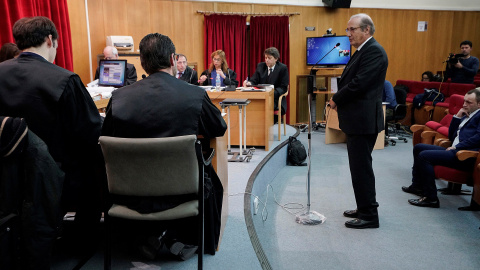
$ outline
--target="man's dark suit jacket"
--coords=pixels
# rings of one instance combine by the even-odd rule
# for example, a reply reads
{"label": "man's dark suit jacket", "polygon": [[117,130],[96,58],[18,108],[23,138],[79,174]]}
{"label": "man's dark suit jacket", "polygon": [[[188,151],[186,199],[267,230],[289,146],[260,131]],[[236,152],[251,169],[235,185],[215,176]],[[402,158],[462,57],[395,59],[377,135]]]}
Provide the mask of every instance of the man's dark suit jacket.
{"label": "man's dark suit jacket", "polygon": [[[478,151],[480,144],[480,110],[460,129],[459,138],[460,142],[455,146],[456,150],[469,150]],[[452,143],[457,135],[458,128],[464,118],[453,117],[449,127],[449,138]]]}
{"label": "man's dark suit jacket", "polygon": [[[126,84],[124,85],[130,85],[136,82],[137,80],[137,75],[135,67],[133,64],[127,63],[126,78]],[[95,80],[99,78],[99,67],[97,67],[95,75]]]}
{"label": "man's dark suit jacket", "polygon": [[336,104],[338,113],[339,123],[341,130],[347,134],[374,134],[378,133],[384,129],[384,121],[382,105],[382,98],[385,78],[388,65],[388,59],[383,47],[372,38],[357,52],[355,52],[342,74],[341,78],[338,84],[338,91],[332,98]]}
{"label": "man's dark suit jacket", "polygon": [[[288,69],[286,65],[282,63],[277,61],[274,69],[272,73],[268,77],[268,67],[265,62],[259,63],[253,76],[249,80],[253,85],[262,84],[273,84],[275,91],[275,98],[274,102],[275,110],[279,109],[278,108],[278,97],[287,92],[289,82],[289,78]],[[287,106],[287,102],[285,98],[284,98],[281,105],[282,109],[282,114],[286,113]]]}
{"label": "man's dark suit jacket", "polygon": [[196,71],[191,68],[187,66],[185,70],[180,78],[180,80],[182,80],[186,82],[194,85],[198,85],[198,75]]}

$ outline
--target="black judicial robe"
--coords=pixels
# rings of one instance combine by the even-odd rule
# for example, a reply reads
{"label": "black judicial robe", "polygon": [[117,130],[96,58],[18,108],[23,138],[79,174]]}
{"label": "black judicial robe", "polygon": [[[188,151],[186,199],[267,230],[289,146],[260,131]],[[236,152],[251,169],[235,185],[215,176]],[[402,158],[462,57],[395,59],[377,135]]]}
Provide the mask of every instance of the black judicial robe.
{"label": "black judicial robe", "polygon": [[181,77],[179,79],[191,84],[195,85],[199,85],[197,71],[187,66]]}
{"label": "black judicial robe", "polygon": [[[236,72],[231,69],[228,69],[228,74],[226,74],[226,76],[224,80],[224,84],[227,85],[235,85],[235,87],[237,87],[239,83],[237,79],[236,81],[236,76],[237,76]],[[215,79],[217,78],[211,78],[211,74],[208,69],[207,69],[203,71],[200,76],[204,75],[208,78],[200,85],[204,86],[208,86],[210,85],[215,86]]]}
{"label": "black judicial robe", "polygon": [[[223,136],[226,130],[226,124],[217,107],[213,104],[205,91],[197,86],[191,85],[164,72],[157,72],[132,85],[121,88],[113,92],[108,106],[102,131],[102,135],[115,137],[138,138],[169,137],[196,134],[200,134],[208,138]],[[218,243],[220,229],[223,188],[221,182],[213,169],[210,167],[205,170],[209,171],[214,190],[213,194],[205,201],[205,253],[215,254]],[[146,211],[167,209],[179,204],[177,200],[170,206],[170,199],[160,198],[142,199],[117,197],[113,200],[121,200],[129,207],[138,211]],[[196,230],[192,230],[191,224],[181,224],[183,231],[193,231],[192,237],[183,241],[196,244]]]}
{"label": "black judicial robe", "polygon": [[[278,108],[278,98],[286,92],[289,84],[289,78],[288,69],[286,65],[277,61],[272,73],[268,77],[268,67],[265,62],[262,62],[257,65],[254,75],[248,80],[254,85],[261,84],[270,84],[274,85],[274,109],[277,110]],[[282,108],[282,114],[285,114],[287,107],[287,103],[286,98],[283,97],[281,106]]]}
{"label": "black judicial robe", "polygon": [[[0,63],[0,116],[20,117],[26,119],[28,127],[45,142],[51,155],[65,173],[65,182],[62,197],[64,207],[67,208],[74,204],[78,203],[76,222],[87,214],[92,222],[99,222],[101,204],[98,196],[93,196],[100,194],[99,180],[102,176],[93,171],[100,166],[104,166],[98,142],[101,130],[101,118],[93,101],[78,75],[51,63],[38,54],[25,52],[17,58]],[[85,233],[89,233],[85,227]],[[84,213],[81,209],[86,209]]]}

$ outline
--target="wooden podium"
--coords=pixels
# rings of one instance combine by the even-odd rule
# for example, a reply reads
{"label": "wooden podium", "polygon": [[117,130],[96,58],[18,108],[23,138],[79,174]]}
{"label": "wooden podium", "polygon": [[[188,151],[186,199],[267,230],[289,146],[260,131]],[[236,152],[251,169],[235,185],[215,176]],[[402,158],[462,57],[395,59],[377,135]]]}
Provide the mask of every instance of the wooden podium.
{"label": "wooden podium", "polygon": [[[337,111],[329,108],[326,114],[327,118],[327,122],[325,132],[325,144],[342,143],[346,142],[346,135],[339,127],[338,115]],[[385,130],[383,130],[378,134],[374,149],[375,150],[384,149],[385,139]],[[385,121],[386,104],[383,104],[384,120]]]}
{"label": "wooden podium", "polygon": [[[343,73],[343,68],[320,68],[317,72],[316,77],[316,81],[317,89],[320,89],[322,86],[326,88],[326,90],[318,90],[313,93],[316,94],[315,105],[318,109],[314,115],[316,120],[319,121],[323,120],[325,117],[324,110],[326,102],[335,93],[331,92],[330,78],[334,77],[338,77]],[[307,77],[310,75],[297,75],[296,80],[296,95],[297,93],[296,116],[295,123],[308,123],[308,105],[307,82]]]}

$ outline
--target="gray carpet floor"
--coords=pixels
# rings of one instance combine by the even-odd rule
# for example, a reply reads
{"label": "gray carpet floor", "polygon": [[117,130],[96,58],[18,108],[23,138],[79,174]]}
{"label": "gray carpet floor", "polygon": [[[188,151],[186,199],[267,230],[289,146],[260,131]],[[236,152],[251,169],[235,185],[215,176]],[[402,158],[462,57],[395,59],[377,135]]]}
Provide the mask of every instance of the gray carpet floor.
{"label": "gray carpet floor", "polygon": [[[281,169],[264,194],[257,194],[266,207],[260,203],[258,214],[254,216],[254,225],[271,268],[278,269],[480,269],[480,212],[459,212],[457,207],[469,204],[470,196],[440,196],[441,208],[435,209],[414,207],[408,204],[407,199],[416,197],[401,191],[401,185],[409,185],[411,180],[412,150],[411,142],[406,143],[400,142],[383,150],[374,150],[373,161],[377,184],[377,199],[379,203],[380,229],[356,230],[345,228],[344,223],[348,219],[342,216],[343,210],[356,208],[351,183],[345,144],[324,144],[324,133],[320,130],[312,133],[311,200],[311,209],[325,216],[326,220],[323,224],[313,226],[296,224],[295,213],[304,211],[307,201],[306,189],[307,167],[295,167],[287,166]],[[244,194],[247,181],[256,167],[268,153],[262,149],[257,149],[251,161],[247,163],[229,163],[229,214],[220,248],[215,256],[205,255],[205,269],[262,269],[250,242],[244,217]],[[176,261],[166,253],[153,261],[148,261],[135,254],[126,246],[114,246],[113,269],[196,269],[196,257],[184,262]],[[57,245],[55,260],[52,269],[72,269],[79,258],[67,250],[72,245]],[[96,253],[81,269],[101,269],[103,265],[103,244],[100,243]],[[307,146],[307,133],[301,133],[299,137]],[[293,135],[296,131],[290,127],[287,135]],[[445,183],[438,181],[438,187],[445,187]],[[276,140],[272,148],[279,144]]]}
{"label": "gray carpet floor", "polygon": [[[273,269],[460,269],[480,269],[480,212],[459,212],[456,207],[469,205],[471,196],[453,196],[439,195],[441,207],[437,209],[414,207],[406,201],[417,196],[402,192],[400,187],[411,183],[412,149],[411,140],[407,143],[401,142],[373,152],[373,161],[376,180],[377,200],[379,204],[380,229],[358,230],[345,228],[344,223],[348,218],[343,217],[343,210],[356,209],[345,144],[336,144],[324,145],[324,133],[315,131],[312,135],[311,184],[311,210],[316,211],[326,217],[326,221],[319,225],[300,225],[295,222],[295,211],[302,213],[306,210],[298,210],[299,204],[306,208],[307,199],[306,190],[307,167],[286,167],[280,171],[269,189],[269,194],[262,194],[263,201],[267,200],[268,219],[261,215],[261,208],[256,216],[255,225],[264,250]],[[307,146],[307,135],[303,133],[299,137]],[[445,181],[437,181],[437,187],[446,187]],[[278,203],[274,203],[274,193]]]}

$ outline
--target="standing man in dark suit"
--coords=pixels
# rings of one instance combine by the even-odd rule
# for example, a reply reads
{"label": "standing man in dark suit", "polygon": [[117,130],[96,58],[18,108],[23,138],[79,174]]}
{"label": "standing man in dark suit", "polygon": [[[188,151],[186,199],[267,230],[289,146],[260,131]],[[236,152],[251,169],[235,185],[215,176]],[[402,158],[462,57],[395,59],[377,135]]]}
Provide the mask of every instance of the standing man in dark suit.
{"label": "standing man in dark suit", "polygon": [[345,223],[345,227],[358,229],[379,227],[375,186],[375,178],[372,166],[372,152],[378,133],[384,129],[384,118],[382,106],[382,96],[388,63],[388,59],[385,50],[373,37],[375,29],[372,19],[366,14],[358,14],[352,16],[348,22],[346,31],[351,44],[357,49],[344,70],[338,85],[338,91],[329,102],[330,107],[338,111],[339,124],[341,129],[347,136],[347,148],[353,187],[357,206],[357,210],[348,210],[344,212],[344,216],[354,218]]}
{"label": "standing man in dark suit", "polygon": [[188,68],[188,64],[186,56],[182,54],[176,54],[178,55],[177,68],[177,72],[175,75],[175,77],[186,82],[194,85],[198,85],[199,84],[197,71],[189,67]]}
{"label": "standing man in dark suit", "polygon": [[[243,86],[246,87],[251,85],[264,84],[270,84],[274,85],[274,110],[278,110],[278,98],[282,95],[287,91],[289,82],[289,78],[288,69],[286,65],[278,61],[280,55],[278,49],[274,47],[271,47],[266,49],[264,53],[265,57],[265,61],[258,64],[255,72],[253,76],[248,80],[244,80]],[[281,104],[282,114],[286,114],[287,104],[286,99],[283,99]]]}
{"label": "standing man in dark suit", "polygon": [[[136,82],[137,80],[137,75],[135,67],[133,64],[127,63],[126,78],[125,86],[126,85],[130,85]],[[114,60],[119,59],[118,52],[118,51],[115,47],[111,46],[106,46],[108,47],[105,47],[103,52],[105,61],[106,60]],[[94,80],[99,79],[99,67],[97,67]]]}

